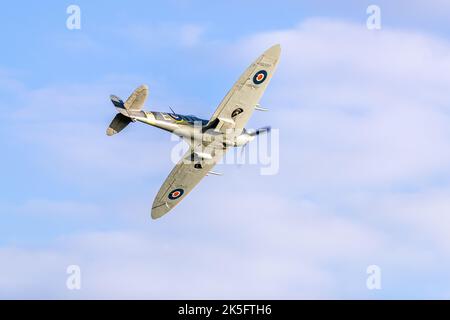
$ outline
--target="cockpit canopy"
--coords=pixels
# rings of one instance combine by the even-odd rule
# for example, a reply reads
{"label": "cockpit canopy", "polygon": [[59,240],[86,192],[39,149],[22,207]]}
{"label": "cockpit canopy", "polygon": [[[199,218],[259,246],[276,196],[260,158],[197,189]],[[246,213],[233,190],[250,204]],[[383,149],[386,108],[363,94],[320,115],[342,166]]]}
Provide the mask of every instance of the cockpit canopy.
{"label": "cockpit canopy", "polygon": [[154,115],[157,120],[174,120],[181,123],[186,122],[184,123],[194,124],[199,122],[203,125],[206,125],[208,122],[208,120],[201,119],[194,115],[184,115],[172,113],[157,112],[153,112]]}

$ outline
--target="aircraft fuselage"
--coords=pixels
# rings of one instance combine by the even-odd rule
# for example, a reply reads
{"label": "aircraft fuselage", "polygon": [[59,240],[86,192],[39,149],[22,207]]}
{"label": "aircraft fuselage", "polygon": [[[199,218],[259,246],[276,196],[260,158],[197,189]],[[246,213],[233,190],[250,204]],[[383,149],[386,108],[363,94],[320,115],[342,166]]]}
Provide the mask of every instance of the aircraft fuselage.
{"label": "aircraft fuselage", "polygon": [[224,147],[232,146],[236,147],[241,146],[253,139],[253,137],[247,134],[246,130],[234,131],[225,134],[215,131],[213,127],[208,126],[208,120],[202,119],[192,115],[182,115],[178,114],[152,111],[136,111],[117,108],[119,112],[130,118],[134,121],[138,121],[173,133],[181,137],[189,139],[198,139],[204,143],[209,143],[219,138],[223,141]]}

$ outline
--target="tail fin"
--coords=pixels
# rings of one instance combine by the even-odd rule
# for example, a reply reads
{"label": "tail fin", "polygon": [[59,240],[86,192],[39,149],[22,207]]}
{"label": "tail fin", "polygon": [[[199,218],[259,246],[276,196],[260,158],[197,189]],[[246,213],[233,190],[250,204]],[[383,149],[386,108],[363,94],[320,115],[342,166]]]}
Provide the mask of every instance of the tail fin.
{"label": "tail fin", "polygon": [[112,102],[116,108],[118,112],[112,121],[107,129],[106,133],[109,137],[119,132],[125,128],[132,120],[132,119],[127,116],[128,114],[127,110],[133,111],[137,111],[141,110],[146,99],[148,95],[148,87],[145,85],[141,85],[132,93],[125,103],[118,97],[114,95],[110,96]]}
{"label": "tail fin", "polygon": [[148,94],[148,86],[144,84],[145,85],[142,85],[136,89],[134,91],[129,97],[124,104],[124,107],[128,110],[140,111],[142,108],[147,98]]}

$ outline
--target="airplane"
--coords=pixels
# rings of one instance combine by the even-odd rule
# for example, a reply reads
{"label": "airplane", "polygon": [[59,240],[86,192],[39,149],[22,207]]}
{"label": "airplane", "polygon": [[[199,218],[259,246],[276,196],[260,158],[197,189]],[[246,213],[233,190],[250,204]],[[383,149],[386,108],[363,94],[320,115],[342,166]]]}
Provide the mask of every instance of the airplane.
{"label": "airplane", "polygon": [[251,132],[244,128],[254,110],[264,111],[268,110],[259,106],[259,102],[278,65],[281,51],[281,46],[277,44],[268,49],[247,68],[221,102],[209,121],[190,115],[177,114],[171,109],[171,113],[148,111],[143,111],[143,106],[147,98],[149,90],[146,85],[139,86],[125,102],[113,94],[109,97],[118,112],[107,129],[107,135],[111,136],[123,130],[129,123],[138,121],[167,131],[179,136],[189,144],[189,149],[183,156],[170,173],[156,195],[152,206],[151,215],[152,219],[158,219],[174,208],[202,179],[207,174],[217,174],[212,169],[230,147],[239,147],[244,146],[260,134],[270,131],[270,127],[264,127]]}

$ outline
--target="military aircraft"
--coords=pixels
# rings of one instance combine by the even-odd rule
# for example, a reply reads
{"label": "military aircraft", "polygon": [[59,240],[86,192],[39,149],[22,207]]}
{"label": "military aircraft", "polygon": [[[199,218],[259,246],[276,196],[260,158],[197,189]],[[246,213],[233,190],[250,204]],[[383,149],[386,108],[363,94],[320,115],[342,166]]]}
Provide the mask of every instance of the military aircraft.
{"label": "military aircraft", "polygon": [[245,71],[224,98],[209,121],[191,115],[185,116],[174,112],[168,113],[142,110],[148,94],[148,87],[143,85],[136,89],[124,103],[118,96],[111,95],[111,100],[118,112],[106,131],[107,135],[111,136],[121,131],[131,122],[138,121],[173,133],[183,138],[190,145],[189,149],[173,169],[163,184],[155,198],[152,206],[151,217],[155,219],[162,217],[177,205],[200,181],[207,174],[217,174],[210,171],[230,147],[237,147],[244,146],[261,133],[269,131],[270,127],[266,127],[251,131],[244,128],[254,110],[267,111],[259,106],[259,101],[276,69],[279,60],[281,49],[280,45],[274,45],[257,58]]}

